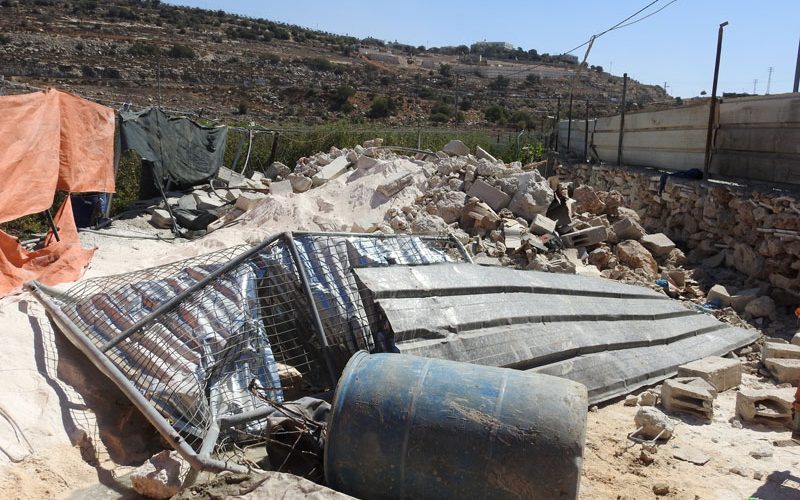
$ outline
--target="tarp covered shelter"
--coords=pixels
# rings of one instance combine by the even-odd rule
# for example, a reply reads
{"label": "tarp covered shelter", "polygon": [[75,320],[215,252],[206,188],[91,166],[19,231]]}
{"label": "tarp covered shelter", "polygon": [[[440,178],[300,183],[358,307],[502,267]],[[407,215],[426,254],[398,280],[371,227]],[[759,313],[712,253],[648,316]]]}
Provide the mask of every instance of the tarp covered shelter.
{"label": "tarp covered shelter", "polygon": [[[77,192],[115,192],[113,162],[115,121],[114,110],[61,91],[52,89],[21,95],[0,97],[0,223],[48,210],[53,204],[56,191]],[[53,235],[48,236],[42,249],[28,253],[12,236],[0,231],[0,297],[18,288],[25,280],[34,279],[53,284],[78,278],[91,258],[93,251],[81,249],[70,203],[64,202],[55,218],[61,242],[51,242]]]}
{"label": "tarp covered shelter", "polygon": [[142,185],[142,197],[157,196],[163,189],[191,187],[208,181],[216,176],[223,161],[228,131],[227,127],[205,127],[185,117],[170,117],[158,108],[150,107],[137,112],[127,111],[120,111],[120,151],[135,150],[143,160]]}

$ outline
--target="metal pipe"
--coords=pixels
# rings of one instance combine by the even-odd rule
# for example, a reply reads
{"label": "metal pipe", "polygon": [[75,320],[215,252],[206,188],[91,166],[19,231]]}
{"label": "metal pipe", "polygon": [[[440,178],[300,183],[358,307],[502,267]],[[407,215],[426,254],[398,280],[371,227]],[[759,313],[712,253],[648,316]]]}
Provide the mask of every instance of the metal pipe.
{"label": "metal pipe", "polygon": [[451,233],[448,238],[453,242],[454,242],[459,251],[464,259],[471,264],[475,264],[472,258],[469,254],[466,248],[460,240],[459,240]]}
{"label": "metal pipe", "polygon": [[[60,237],[58,230],[51,213],[49,208],[45,210],[46,217],[49,225],[57,242],[61,242]],[[71,199],[67,199],[64,203],[71,203]]]}
{"label": "metal pipe", "polygon": [[187,297],[221,275],[229,271],[257,253],[270,244],[282,237],[280,233],[268,238],[262,242],[229,261],[196,283],[155,309],[152,313],[136,322],[124,331],[104,344],[101,348],[101,352],[106,352],[150,323],[157,317],[167,312],[176,306]]}
{"label": "metal pipe", "polygon": [[584,161],[588,160],[588,135],[589,113],[589,101],[590,100],[586,99],[585,104],[585,116],[584,147],[584,153],[583,155]]}
{"label": "metal pipe", "polygon": [[165,439],[194,469],[213,472],[231,471],[237,473],[247,473],[247,467],[198,455],[194,450],[126,377],[112,361],[105,355],[80,331],[63,311],[42,291],[39,282],[33,281],[24,285],[45,308],[55,323],[73,345],[83,352],[96,367],[114,383]]}
{"label": "metal pipe", "polygon": [[335,387],[338,379],[331,355],[329,345],[312,290],[310,286],[310,282],[292,234],[291,232],[286,232],[282,235],[288,245],[291,254],[295,262],[309,306],[314,321],[314,325],[317,330],[320,341],[322,345],[323,356],[329,373],[331,387]]}
{"label": "metal pipe", "polygon": [[219,425],[222,429],[256,420],[262,419],[267,417],[276,411],[275,407],[269,406],[255,410],[226,416],[219,418]]}
{"label": "metal pipe", "polygon": [[618,148],[617,165],[621,166],[623,159],[623,149],[624,127],[626,104],[626,100],[627,82],[628,78],[627,73],[624,73],[623,78],[623,85],[622,98],[620,118],[619,139],[618,144]]}
{"label": "metal pipe", "polygon": [[719,70],[724,27],[728,25],[728,21],[719,24],[715,65],[709,114],[704,160],[703,179],[708,179],[709,177],[713,131],[716,115],[716,110],[717,90]]}
{"label": "metal pipe", "polygon": [[799,89],[800,85],[800,40],[798,43],[798,49],[796,65],[794,80],[793,87],[793,91],[791,92],[797,93]]}

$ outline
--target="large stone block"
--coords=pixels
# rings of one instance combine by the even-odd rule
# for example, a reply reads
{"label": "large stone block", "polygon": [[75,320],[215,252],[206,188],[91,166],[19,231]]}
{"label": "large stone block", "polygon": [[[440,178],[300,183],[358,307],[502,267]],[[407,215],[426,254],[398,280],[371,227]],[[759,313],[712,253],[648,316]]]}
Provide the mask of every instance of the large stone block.
{"label": "large stone block", "polygon": [[642,268],[648,273],[654,276],[658,274],[658,264],[648,250],[635,240],[627,240],[618,244],[615,249],[615,253],[619,262],[633,269]]}
{"label": "large stone block", "polygon": [[256,206],[263,200],[267,198],[267,196],[261,193],[251,192],[244,192],[237,200],[234,207],[243,211],[248,211]]}
{"label": "large stone block", "polygon": [[380,193],[387,197],[391,197],[409,185],[413,182],[413,174],[406,172],[399,172],[389,177],[380,185],[376,188]]}
{"label": "large stone block", "polygon": [[345,173],[350,163],[345,156],[340,156],[321,169],[312,178],[313,187],[319,186]]}
{"label": "large stone block", "polygon": [[540,214],[536,214],[533,218],[530,227],[530,231],[534,234],[538,235],[549,234],[554,233],[556,229],[556,221],[549,218],[545,216]]}
{"label": "large stone block", "polygon": [[762,362],[772,375],[775,380],[780,383],[790,383],[797,386],[800,381],[800,359],[774,358],[768,358]]}
{"label": "large stone block", "polygon": [[656,233],[643,236],[640,241],[653,255],[658,256],[666,255],[676,248],[676,244],[663,233]]}
{"label": "large stone block", "polygon": [[599,227],[592,227],[562,235],[561,237],[566,246],[573,247],[583,247],[597,244],[606,240],[608,236],[606,229],[603,225]]}
{"label": "large stone block", "polygon": [[455,139],[448,142],[441,150],[451,156],[466,156],[470,154],[469,148],[460,140]]}
{"label": "large stone block", "polygon": [[800,346],[792,344],[765,342],[762,347],[762,362],[769,358],[792,359],[800,359]]}
{"label": "large stone block", "polygon": [[212,210],[217,209],[221,207],[226,204],[226,201],[220,198],[215,195],[210,195],[204,192],[200,191],[195,191],[193,195],[195,199],[197,209],[204,210]]}
{"label": "large stone block", "polygon": [[471,186],[467,194],[469,196],[473,196],[478,198],[490,206],[496,212],[508,206],[511,200],[511,197],[502,191],[490,185],[482,180],[478,179]]}
{"label": "large stone block", "polygon": [[619,240],[639,240],[645,235],[645,231],[638,222],[631,217],[623,217],[613,224],[612,228]]}
{"label": "large stone block", "polygon": [[711,356],[678,367],[678,377],[699,377],[708,382],[719,392],[725,391],[741,384],[742,370],[741,363],[736,359],[725,358],[717,356]]}
{"label": "large stone block", "polygon": [[781,388],[759,389],[741,388],[737,393],[735,413],[738,417],[746,422],[759,423],[770,425],[791,425],[792,413],[792,404],[794,400],[795,388]]}
{"label": "large stone block", "polygon": [[713,401],[716,397],[717,393],[713,385],[699,377],[682,377],[667,380],[662,384],[661,395],[662,406],[669,411],[684,411],[710,419],[713,417]]}

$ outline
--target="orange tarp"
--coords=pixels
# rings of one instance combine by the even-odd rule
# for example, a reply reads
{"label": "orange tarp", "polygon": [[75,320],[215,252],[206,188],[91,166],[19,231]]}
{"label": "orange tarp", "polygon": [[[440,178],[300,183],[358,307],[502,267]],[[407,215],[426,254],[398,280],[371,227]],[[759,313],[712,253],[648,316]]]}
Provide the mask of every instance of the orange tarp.
{"label": "orange tarp", "polygon": [[[49,209],[53,202],[56,190],[71,192],[114,192],[114,173],[113,169],[115,112],[111,109],[57,90],[50,90],[22,95],[0,97],[0,223]],[[68,196],[55,218],[61,241],[56,242],[52,234],[48,235],[45,248],[31,252],[24,250],[15,238],[0,230],[0,297],[19,289],[25,281],[36,279],[50,285],[79,278],[95,251],[82,249],[73,217],[71,202]]]}
{"label": "orange tarp", "polygon": [[114,192],[113,155],[115,112],[111,109],[57,90],[29,94],[0,97],[0,191],[0,223],[48,209],[52,205],[56,189],[74,192]]}
{"label": "orange tarp", "polygon": [[54,219],[59,232],[60,241],[56,241],[51,231],[47,236],[44,248],[30,252],[22,248],[17,240],[4,232],[0,231],[0,298],[11,292],[18,291],[24,282],[36,279],[47,285],[54,285],[62,282],[78,280],[92,257],[95,249],[82,249],[74,220],[71,202],[69,196],[62,205]]}

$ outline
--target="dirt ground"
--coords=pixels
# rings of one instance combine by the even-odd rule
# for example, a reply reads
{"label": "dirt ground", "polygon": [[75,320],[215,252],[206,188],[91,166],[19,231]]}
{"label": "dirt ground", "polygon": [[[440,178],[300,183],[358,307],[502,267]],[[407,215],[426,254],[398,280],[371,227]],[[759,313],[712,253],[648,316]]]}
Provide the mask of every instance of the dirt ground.
{"label": "dirt ground", "polygon": [[[790,439],[791,433],[788,429],[745,424],[740,428],[733,424],[736,388],[720,393],[715,401],[713,421],[709,423],[691,415],[680,413],[669,413],[676,425],[673,439],[654,448],[627,440],[627,435],[635,430],[633,420],[638,407],[628,407],[619,401],[589,412],[580,499],[634,499],[661,498],[717,500],[758,498],[764,500],[800,499],[800,446],[780,447],[772,443]],[[696,449],[711,458],[702,466],[672,458],[673,451],[678,447]],[[744,374],[742,386],[764,388],[775,385],[756,376]],[[657,497],[652,488],[659,483],[667,484],[669,491],[665,496]],[[772,451],[772,456],[761,458],[751,457],[751,451]],[[648,466],[649,458],[655,459]]]}

